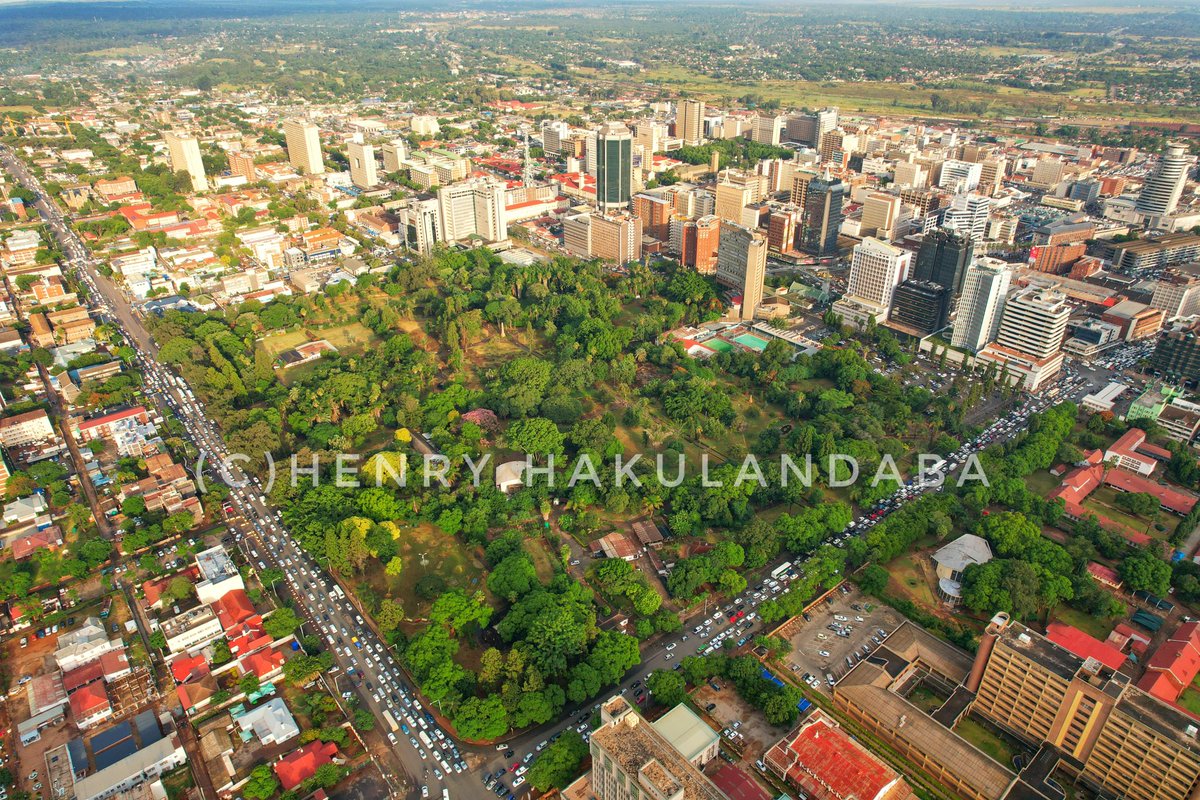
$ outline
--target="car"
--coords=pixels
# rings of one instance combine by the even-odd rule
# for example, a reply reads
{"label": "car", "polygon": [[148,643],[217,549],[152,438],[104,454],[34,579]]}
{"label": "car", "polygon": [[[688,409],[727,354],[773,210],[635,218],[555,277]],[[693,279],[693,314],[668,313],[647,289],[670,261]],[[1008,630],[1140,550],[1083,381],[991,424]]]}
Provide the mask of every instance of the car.
{"label": "car", "polygon": [[826,650],[817,650],[819,656],[827,658],[830,657],[830,651]]}
{"label": "car", "polygon": [[508,771],[514,773],[519,769],[521,765],[520,762],[515,762],[509,767]]}
{"label": "car", "polygon": [[429,797],[429,791],[428,786],[422,784],[421,791],[421,795],[424,799]]}
{"label": "car", "polygon": [[514,788],[520,786],[525,782],[525,778],[522,776],[518,776],[513,780],[512,785]]}

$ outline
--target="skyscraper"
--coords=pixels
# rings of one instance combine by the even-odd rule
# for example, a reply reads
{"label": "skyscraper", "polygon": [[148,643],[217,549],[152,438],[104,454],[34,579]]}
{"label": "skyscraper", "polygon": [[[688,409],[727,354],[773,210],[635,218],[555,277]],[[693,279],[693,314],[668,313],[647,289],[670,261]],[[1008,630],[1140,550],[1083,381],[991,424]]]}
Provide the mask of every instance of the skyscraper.
{"label": "skyscraper", "polygon": [[437,192],[441,222],[441,238],[447,242],[462,241],[475,236],[493,242],[507,240],[507,227],[505,213],[504,184],[485,178],[481,178],[443,186]]}
{"label": "skyscraper", "polygon": [[940,284],[929,281],[907,280],[896,287],[888,316],[889,324],[894,323],[922,336],[930,334],[945,328],[948,322],[949,304],[949,290]]}
{"label": "skyscraper", "polygon": [[289,120],[284,123],[285,140],[290,164],[305,174],[313,175],[325,173],[323,161],[318,127],[310,122],[297,120]]}
{"label": "skyscraper", "polygon": [[173,172],[186,171],[189,175],[194,193],[204,191],[208,188],[202,157],[197,139],[193,136],[172,132],[167,132],[162,135],[167,146],[170,164]]}
{"label": "skyscraper", "polygon": [[935,282],[948,288],[951,293],[951,302],[961,291],[965,272],[972,259],[973,251],[973,243],[970,237],[953,230],[940,229],[926,235],[917,254],[913,277],[917,280]]}
{"label": "skyscraper", "polygon": [[1186,144],[1174,142],[1168,144],[1153,173],[1146,181],[1136,203],[1136,210],[1148,216],[1159,217],[1171,214],[1177,207],[1187,176],[1190,160],[1186,154]]}
{"label": "skyscraper", "polygon": [[762,301],[768,246],[766,238],[759,232],[737,224],[722,221],[721,226],[716,277],[719,283],[739,290],[742,296],[741,311],[741,320],[751,320]]}
{"label": "skyscraper", "polygon": [[544,152],[549,155],[560,155],[562,151],[562,144],[570,137],[570,126],[562,120],[545,120],[542,124],[541,132]]}
{"label": "skyscraper", "polygon": [[983,241],[986,235],[990,211],[990,198],[973,193],[954,195],[949,207],[942,211],[942,225],[968,234],[974,242],[979,243]]}
{"label": "skyscraper", "polygon": [[609,122],[604,124],[596,134],[596,177],[597,203],[602,212],[608,212],[627,208],[632,194],[633,168],[632,153],[632,134],[626,126],[620,123]]}
{"label": "skyscraper", "polygon": [[678,106],[676,125],[676,135],[688,146],[697,146],[702,144],[704,139],[704,132],[703,128],[705,107],[704,101],[692,100],[684,100]]}
{"label": "skyscraper", "polygon": [[393,173],[399,171],[402,167],[403,162],[407,160],[408,154],[408,149],[407,144],[403,139],[399,139],[383,144],[381,148],[384,172]]}
{"label": "skyscraper", "polygon": [[867,238],[854,247],[846,294],[850,297],[869,302],[886,310],[891,307],[895,287],[908,277],[911,260],[910,252],[873,238]]}
{"label": "skyscraper", "polygon": [[801,242],[801,249],[815,256],[824,257],[836,255],[838,248],[838,237],[843,218],[843,203],[848,188],[839,180],[826,176],[809,181],[806,193],[805,191],[803,228]]}
{"label": "skyscraper", "polygon": [[350,165],[351,182],[357,187],[365,189],[373,187],[378,184],[375,156],[375,148],[370,145],[351,142],[347,146],[347,155]]}
{"label": "skyscraper", "polygon": [[886,240],[892,239],[895,227],[899,217],[901,202],[899,196],[878,192],[872,192],[863,202],[859,235],[863,237],[874,237]]}
{"label": "skyscraper", "polygon": [[721,220],[716,215],[703,215],[693,220],[677,215],[670,220],[670,246],[671,252],[678,254],[682,265],[693,268],[700,274],[712,274],[716,271],[721,227]]}
{"label": "skyscraper", "polygon": [[1064,338],[1070,310],[1065,294],[1058,290],[1030,287],[1017,293],[1006,302],[996,341],[1002,345],[1039,358],[1046,358],[1059,350]]}
{"label": "skyscraper", "polygon": [[1012,271],[1007,263],[993,258],[981,258],[974,261],[966,270],[962,291],[957,303],[957,313],[951,343],[955,347],[977,352],[987,344],[995,339],[1003,312],[1012,275]]}
{"label": "skyscraper", "polygon": [[982,169],[982,164],[951,159],[946,161],[942,164],[938,185],[942,188],[957,193],[972,191],[978,187],[981,179]]}

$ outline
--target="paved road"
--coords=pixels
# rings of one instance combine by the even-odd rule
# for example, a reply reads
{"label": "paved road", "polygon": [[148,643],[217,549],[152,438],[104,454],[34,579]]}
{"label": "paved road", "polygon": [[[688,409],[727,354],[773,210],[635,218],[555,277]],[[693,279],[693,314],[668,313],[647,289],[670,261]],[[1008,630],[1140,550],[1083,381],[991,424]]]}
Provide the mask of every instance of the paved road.
{"label": "paved road", "polygon": [[[361,679],[356,688],[364,705],[377,717],[379,731],[385,735],[392,730],[385,711],[411,732],[396,731],[393,750],[404,778],[400,782],[412,795],[425,783],[435,799],[444,785],[453,797],[488,797],[480,778],[518,761],[527,761],[540,745],[567,728],[586,730],[586,721],[599,702],[565,708],[562,719],[509,740],[510,756],[493,749],[457,745],[431,721],[390,651],[350,602],[341,586],[297,545],[281,523],[279,512],[269,507],[255,482],[231,464],[232,502],[248,525],[240,543],[255,567],[280,566],[309,626],[321,633],[344,674]],[[90,304],[102,315],[118,325],[136,351],[151,394],[175,410],[195,444],[211,458],[225,458],[226,452],[219,431],[183,382],[156,362],[157,348],[133,308],[118,287],[99,273],[89,252],[61,216],[57,207],[41,198],[35,204],[91,292]],[[703,639],[695,633],[695,619],[682,631],[662,639],[643,652],[643,661],[612,691],[636,695],[644,678],[656,668],[676,668],[682,658],[722,637],[738,639],[755,635],[761,623],[755,619],[729,622],[729,615],[738,610],[736,602],[705,610],[708,623]],[[959,458],[1023,431],[1030,413],[1044,408],[1052,401],[1035,398],[990,426],[977,443],[964,446]],[[831,538],[843,544],[848,536],[860,534],[932,487],[910,488],[881,505],[874,520],[867,514],[856,520],[849,532]],[[747,618],[772,589],[763,580],[784,558],[747,577],[751,587],[740,603]],[[27,188],[40,193],[40,187],[18,159],[0,147],[0,162]],[[1077,379],[1062,396],[1079,397],[1089,389],[1084,379]],[[417,742],[418,731],[430,737],[433,747]]]}

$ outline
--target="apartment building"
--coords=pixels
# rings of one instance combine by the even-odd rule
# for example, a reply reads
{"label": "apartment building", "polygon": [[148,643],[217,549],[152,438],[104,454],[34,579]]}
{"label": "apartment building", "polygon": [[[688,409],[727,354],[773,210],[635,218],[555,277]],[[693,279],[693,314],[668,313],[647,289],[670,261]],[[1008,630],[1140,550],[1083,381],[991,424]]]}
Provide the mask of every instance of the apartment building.
{"label": "apartment building", "polygon": [[591,212],[566,217],[563,222],[564,247],[569,253],[585,258],[597,258],[613,263],[624,264],[641,259],[642,219],[628,212],[609,214]]}
{"label": "apartment building", "polygon": [[1161,701],[1133,685],[1128,675],[1117,672],[1097,659],[1082,657],[1002,614],[997,614],[985,630],[966,688],[976,693],[971,710],[1030,745],[1048,749],[1060,766],[1094,787],[1129,800],[1190,800],[1200,792],[1200,746],[1195,719],[1178,708]]}
{"label": "apartment building", "polygon": [[290,164],[306,175],[323,174],[325,170],[321,149],[319,130],[315,123],[299,120],[289,120],[284,123],[285,142]]}
{"label": "apartment building", "polygon": [[183,171],[188,173],[192,183],[193,192],[201,192],[209,189],[198,140],[193,136],[176,132],[167,132],[163,134],[163,139],[167,146],[171,170],[175,172]]}
{"label": "apartment building", "polygon": [[0,444],[7,448],[13,448],[48,441],[55,437],[54,427],[46,411],[41,408],[28,412],[0,419]]}
{"label": "apartment building", "polygon": [[358,188],[369,189],[379,184],[374,146],[367,144],[352,142],[347,145],[346,153],[350,166],[351,183]]}

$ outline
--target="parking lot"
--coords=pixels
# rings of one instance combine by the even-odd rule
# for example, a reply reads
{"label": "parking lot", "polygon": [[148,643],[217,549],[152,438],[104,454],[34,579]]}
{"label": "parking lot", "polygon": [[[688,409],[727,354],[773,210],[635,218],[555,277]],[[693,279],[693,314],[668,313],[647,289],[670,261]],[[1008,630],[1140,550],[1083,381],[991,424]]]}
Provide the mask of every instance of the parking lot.
{"label": "parking lot", "polygon": [[702,684],[693,692],[693,699],[699,708],[706,709],[706,713],[717,724],[727,750],[740,753],[742,762],[752,763],[761,757],[786,731],[782,728],[776,728],[767,723],[763,715],[748,704],[739,696],[736,689],[723,680],[717,679],[714,684],[723,688],[716,690],[711,683]]}
{"label": "parking lot", "polygon": [[810,675],[813,679],[808,685],[830,694],[831,688],[827,675],[836,681],[879,644],[872,637],[881,639],[880,630],[889,635],[902,621],[902,616],[895,610],[866,598],[851,586],[845,584],[845,590],[831,594],[828,600],[812,608],[807,614],[809,618],[791,637],[792,652],[788,656],[790,669],[799,676]]}

